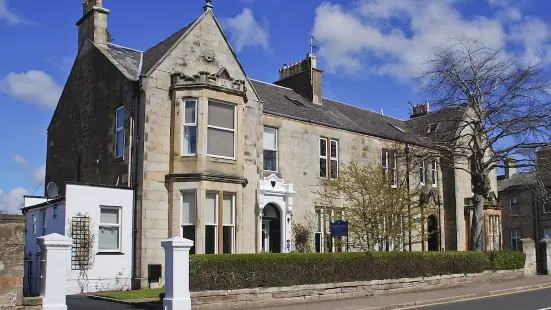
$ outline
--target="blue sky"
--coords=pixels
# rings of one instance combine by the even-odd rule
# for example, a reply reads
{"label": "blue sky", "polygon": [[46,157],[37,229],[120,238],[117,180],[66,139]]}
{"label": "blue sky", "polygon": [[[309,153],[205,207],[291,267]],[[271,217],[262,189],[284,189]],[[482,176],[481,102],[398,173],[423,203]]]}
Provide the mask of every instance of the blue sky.
{"label": "blue sky", "polygon": [[[361,0],[355,1],[333,0],[322,1],[318,0],[213,0],[214,10],[247,72],[251,78],[272,82],[278,78],[278,71],[283,64],[301,60],[309,50],[309,36],[314,35],[319,42],[318,67],[325,70],[323,96],[367,108],[400,118],[408,118],[408,101],[415,103],[425,100],[425,94],[417,93],[412,77],[421,69],[432,48],[445,43],[451,37],[463,37],[480,40],[489,47],[498,48],[505,47],[505,52],[522,64],[537,62],[551,63],[551,3],[547,0]],[[46,130],[77,51],[77,28],[75,24],[82,14],[81,1],[0,0],[0,108],[0,138],[3,142],[0,152],[0,210],[12,210],[20,206],[22,194],[42,194],[46,152]],[[203,0],[162,0],[162,6],[153,1],[104,0],[104,6],[111,10],[108,26],[116,44],[145,50],[185,25],[202,13]]]}

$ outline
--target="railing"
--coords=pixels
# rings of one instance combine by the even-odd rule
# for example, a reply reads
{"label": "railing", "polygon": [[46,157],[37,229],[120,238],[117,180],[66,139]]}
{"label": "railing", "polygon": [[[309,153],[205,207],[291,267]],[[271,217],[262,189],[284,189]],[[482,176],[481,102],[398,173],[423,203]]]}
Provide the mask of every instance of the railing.
{"label": "railing", "polygon": [[38,252],[33,255],[30,251],[24,258],[24,280],[23,293],[25,297],[35,297],[40,295],[41,275],[40,271],[41,265],[44,261],[41,256],[41,252]]}

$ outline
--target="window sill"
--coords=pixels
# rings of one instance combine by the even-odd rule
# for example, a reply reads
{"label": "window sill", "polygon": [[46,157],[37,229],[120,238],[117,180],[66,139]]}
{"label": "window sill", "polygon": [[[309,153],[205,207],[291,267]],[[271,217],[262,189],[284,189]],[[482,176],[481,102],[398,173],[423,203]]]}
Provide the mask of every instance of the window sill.
{"label": "window sill", "polygon": [[234,158],[224,157],[220,157],[209,155],[207,155],[207,158],[215,162],[223,163],[234,164],[236,163],[236,159]]}
{"label": "window sill", "polygon": [[434,188],[437,188],[439,186],[436,184],[432,184],[433,189]]}
{"label": "window sill", "polygon": [[420,186],[425,186],[425,183],[424,182],[420,182],[419,185]]}
{"label": "window sill", "polygon": [[96,253],[96,255],[103,256],[116,256],[125,255],[124,253],[120,252],[100,252]]}
{"label": "window sill", "polygon": [[113,159],[113,163],[122,163],[124,160],[124,156],[120,156],[122,157],[117,157]]}

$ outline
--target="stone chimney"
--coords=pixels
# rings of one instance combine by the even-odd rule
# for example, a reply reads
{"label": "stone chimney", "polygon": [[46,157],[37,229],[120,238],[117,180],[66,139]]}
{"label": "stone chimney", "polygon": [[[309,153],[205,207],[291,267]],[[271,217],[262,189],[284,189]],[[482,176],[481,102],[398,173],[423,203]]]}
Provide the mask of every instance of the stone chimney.
{"label": "stone chimney", "polygon": [[421,116],[428,115],[430,112],[430,102],[424,102],[426,103],[416,104],[418,105],[413,105],[412,109],[412,113],[409,118],[413,118]]}
{"label": "stone chimney", "polygon": [[322,104],[322,75],[323,71],[316,68],[316,56],[313,54],[307,54],[305,59],[289,66],[285,64],[279,72],[279,80],[274,83],[274,84],[290,88],[300,93],[313,102],[317,104]]}
{"label": "stone chimney", "polygon": [[77,22],[78,30],[78,45],[79,49],[87,38],[97,44],[105,44],[111,41],[111,38],[107,28],[107,17],[110,12],[109,10],[104,8],[102,4],[103,0],[83,0],[83,17]]}
{"label": "stone chimney", "polygon": [[516,160],[512,158],[509,158],[505,160],[504,165],[504,174],[505,174],[504,178],[507,179],[511,178],[513,175],[517,173],[516,162]]}
{"label": "stone chimney", "polygon": [[547,146],[537,151],[537,170],[540,177],[545,183],[546,184],[551,184],[551,146]]}

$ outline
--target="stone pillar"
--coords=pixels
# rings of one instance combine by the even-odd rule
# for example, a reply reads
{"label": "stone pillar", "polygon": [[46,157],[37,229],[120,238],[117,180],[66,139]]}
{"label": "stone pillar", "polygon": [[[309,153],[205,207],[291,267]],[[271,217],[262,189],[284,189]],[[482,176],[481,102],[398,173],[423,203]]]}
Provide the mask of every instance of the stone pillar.
{"label": "stone pillar", "polygon": [[545,260],[543,263],[543,265],[546,271],[546,274],[551,274],[551,239],[546,239],[544,238],[539,242],[545,244]]}
{"label": "stone pillar", "polygon": [[37,242],[41,248],[42,256],[44,260],[41,266],[41,293],[43,310],[67,310],[66,302],[67,282],[67,274],[71,257],[70,248],[72,244],[72,239],[59,234],[50,234],[39,238],[38,237]]}
{"label": "stone pillar", "polygon": [[194,243],[193,241],[179,237],[177,237],[160,242],[165,251],[165,297],[163,301],[163,310],[191,310],[191,301],[189,283],[189,252]]}
{"label": "stone pillar", "polygon": [[528,238],[526,239],[521,239],[521,240],[523,247],[523,252],[525,253],[526,257],[525,263],[524,272],[525,277],[529,277],[534,276],[537,274],[536,251],[535,247],[535,243],[532,239]]}

